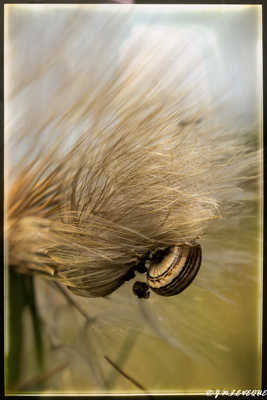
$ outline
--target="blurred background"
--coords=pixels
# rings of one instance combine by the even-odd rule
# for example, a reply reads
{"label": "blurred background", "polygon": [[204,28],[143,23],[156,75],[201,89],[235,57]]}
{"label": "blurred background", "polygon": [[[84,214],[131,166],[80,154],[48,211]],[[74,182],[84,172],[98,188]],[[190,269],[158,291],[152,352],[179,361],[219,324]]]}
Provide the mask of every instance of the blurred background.
{"label": "blurred background", "polygon": [[[152,294],[149,301],[139,300],[132,295],[131,282],[127,283],[107,298],[93,299],[80,298],[61,289],[51,281],[27,278],[6,271],[6,288],[5,337],[7,364],[9,368],[9,390],[21,393],[141,393],[133,379],[150,393],[198,393],[211,389],[260,389],[261,363],[261,337],[262,271],[261,180],[243,186],[243,196],[248,200],[249,208],[244,215],[224,220],[211,228],[203,244],[203,267],[195,282],[184,292],[172,298],[165,298]],[[261,6],[89,5],[5,5],[5,165],[10,169],[25,153],[40,130],[53,143],[53,139],[57,135],[56,124],[68,109],[73,109],[81,97],[87,94],[92,80],[104,86],[120,67],[127,50],[142,47],[148,52],[155,47],[167,67],[191,77],[183,82],[192,92],[191,105],[207,102],[212,105],[212,115],[217,124],[224,127],[225,135],[240,135],[240,142],[250,141],[256,149],[262,146],[262,109]],[[83,122],[78,122],[78,117],[61,122],[61,129],[67,128],[70,133],[66,138],[66,147],[78,136]],[[172,57],[164,59],[164,52],[168,47],[174,49]],[[133,380],[127,379],[108,360],[112,361]],[[12,334],[8,333],[8,322],[17,329]],[[158,63],[153,52],[152,63]],[[183,48],[183,58],[178,58]]]}

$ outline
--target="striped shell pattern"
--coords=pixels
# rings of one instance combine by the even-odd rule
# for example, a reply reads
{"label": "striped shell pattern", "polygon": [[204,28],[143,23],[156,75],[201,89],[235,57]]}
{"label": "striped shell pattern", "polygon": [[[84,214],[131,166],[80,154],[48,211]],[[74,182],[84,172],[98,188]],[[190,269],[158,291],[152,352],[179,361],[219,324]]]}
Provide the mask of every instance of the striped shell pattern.
{"label": "striped shell pattern", "polygon": [[155,256],[153,257],[147,273],[147,283],[150,289],[151,289],[158,294],[164,296],[172,296],[177,294],[184,290],[193,280],[197,274],[201,264],[202,254],[201,247],[200,245],[190,246],[185,245],[183,246],[174,246],[170,247],[164,251],[157,252]]}

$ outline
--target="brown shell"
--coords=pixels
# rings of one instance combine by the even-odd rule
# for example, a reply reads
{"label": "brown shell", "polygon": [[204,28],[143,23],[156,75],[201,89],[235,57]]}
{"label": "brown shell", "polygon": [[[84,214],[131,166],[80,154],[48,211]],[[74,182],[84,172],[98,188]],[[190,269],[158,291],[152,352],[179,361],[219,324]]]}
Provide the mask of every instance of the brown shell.
{"label": "brown shell", "polygon": [[149,268],[147,274],[147,282],[149,287],[155,292],[160,295],[167,296],[173,296],[183,291],[193,280],[197,274],[201,264],[202,254],[201,247],[200,245],[190,246],[185,245],[183,246],[176,246],[170,247],[160,262],[153,262]]}

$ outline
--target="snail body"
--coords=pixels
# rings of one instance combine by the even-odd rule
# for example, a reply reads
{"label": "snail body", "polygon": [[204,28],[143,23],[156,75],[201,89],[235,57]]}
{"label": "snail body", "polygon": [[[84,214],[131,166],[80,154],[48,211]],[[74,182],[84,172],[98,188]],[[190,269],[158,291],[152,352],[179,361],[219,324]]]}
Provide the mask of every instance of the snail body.
{"label": "snail body", "polygon": [[148,287],[156,293],[163,296],[173,296],[178,294],[190,285],[198,273],[201,264],[202,254],[201,246],[198,244],[193,246],[183,245],[185,246],[172,246],[164,250],[158,250],[152,258],[151,263],[147,271],[147,283],[140,287],[140,282],[135,282],[133,289],[134,293],[140,298],[148,298]]}

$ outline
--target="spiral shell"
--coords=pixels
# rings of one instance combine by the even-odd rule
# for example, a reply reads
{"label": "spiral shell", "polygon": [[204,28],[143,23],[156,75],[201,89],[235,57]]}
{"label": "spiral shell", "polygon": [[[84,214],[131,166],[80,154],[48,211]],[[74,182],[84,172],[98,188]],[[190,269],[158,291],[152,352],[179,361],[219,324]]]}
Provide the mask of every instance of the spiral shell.
{"label": "spiral shell", "polygon": [[201,264],[202,254],[201,247],[200,245],[190,246],[185,245],[180,247],[176,246],[170,247],[163,252],[158,253],[152,258],[152,262],[147,273],[147,284],[156,293],[163,296],[172,296],[177,294],[184,290],[193,280],[197,274]]}

